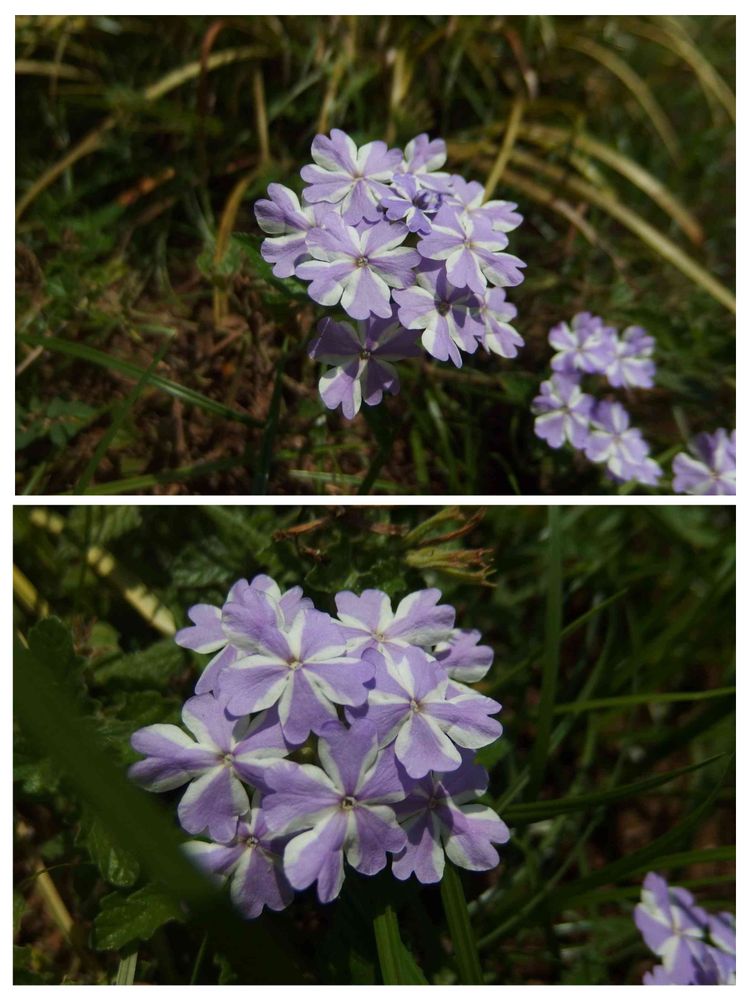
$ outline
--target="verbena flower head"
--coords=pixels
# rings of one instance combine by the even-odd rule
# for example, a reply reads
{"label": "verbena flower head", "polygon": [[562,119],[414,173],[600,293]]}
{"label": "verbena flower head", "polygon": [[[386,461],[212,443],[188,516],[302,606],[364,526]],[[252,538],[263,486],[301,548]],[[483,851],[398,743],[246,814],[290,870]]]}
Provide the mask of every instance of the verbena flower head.
{"label": "verbena flower head", "polygon": [[399,378],[393,363],[419,354],[417,336],[403,328],[396,316],[392,315],[389,319],[371,318],[354,326],[349,323],[338,323],[328,317],[321,320],[318,326],[318,335],[309,348],[310,357],[332,366],[320,379],[319,390],[325,404],[330,410],[340,406],[345,417],[352,419],[360,409],[362,401],[371,406],[380,403],[384,393],[396,394],[399,390]]}
{"label": "verbena flower head", "polygon": [[508,828],[492,809],[474,801],[488,789],[488,775],[484,769],[472,763],[472,755],[464,750],[461,766],[449,773],[441,774],[432,773],[411,785],[407,797],[395,807],[407,839],[406,848],[393,860],[392,871],[397,878],[404,880],[413,874],[422,884],[439,882],[443,875],[446,855],[456,866],[475,871],[487,870],[498,865],[499,857],[493,845],[506,843],[510,836]]}
{"label": "verbena flower head", "polygon": [[403,797],[403,790],[391,751],[379,749],[375,728],[365,720],[348,729],[335,723],[326,728],[319,738],[318,753],[322,766],[287,764],[269,773],[273,792],[264,799],[269,823],[284,833],[305,831],[289,841],[284,851],[284,868],[291,885],[302,890],[316,881],[320,902],[328,902],[338,895],[344,878],[344,855],[351,866],[367,875],[375,874],[386,866],[387,852],[400,851],[406,839],[390,805]]}
{"label": "verbena flower head", "polygon": [[675,493],[694,495],[736,495],[736,430],[729,433],[723,428],[711,433],[703,433],[693,439],[690,446],[691,453],[682,452],[673,459],[673,489]]}
{"label": "verbena flower head", "polygon": [[388,192],[387,184],[393,179],[395,169],[403,158],[399,149],[389,150],[383,141],[370,142],[359,148],[346,133],[338,129],[332,129],[330,136],[318,135],[314,138],[311,150],[315,164],[302,167],[301,175],[308,185],[302,193],[308,203],[323,202],[338,206],[345,222],[353,225],[365,218]]}
{"label": "verbena flower head", "polygon": [[735,982],[735,944],[734,923],[727,913],[714,918],[695,902],[691,893],[682,888],[672,887],[658,874],[651,872],[645,878],[642,889],[641,900],[634,912],[634,919],[648,947],[662,960],[662,964],[644,975],[644,983],[651,985],[709,985]]}
{"label": "verbena flower head", "polygon": [[605,463],[609,473],[620,482],[632,480],[649,485],[655,485],[661,476],[660,467],[649,456],[649,448],[638,429],[629,427],[629,416],[622,404],[616,402],[600,401],[592,412],[591,429],[584,448],[587,458],[596,463]]}
{"label": "verbena flower head", "polygon": [[366,876],[380,872],[392,858],[395,877],[440,880],[445,853],[455,864],[477,872],[498,864],[494,845],[508,840],[508,830],[493,810],[474,801],[487,787],[487,773],[473,764],[473,751],[494,742],[503,731],[495,716],[502,706],[464,683],[483,677],[494,655],[477,631],[454,628],[455,612],[435,589],[419,590],[403,598],[394,610],[390,597],[380,590],[336,594],[339,622],[314,608],[298,586],[283,592],[272,578],[262,575],[233,584],[222,607],[195,605],[189,613],[194,624],[177,634],[180,645],[228,661],[213,671],[212,689],[187,699],[182,716],[185,729],[161,723],[134,732],[131,745],[145,757],[130,768],[131,778],[152,791],[167,791],[187,786],[177,809],[182,828],[194,838],[185,849],[198,866],[227,887],[236,906],[248,919],[289,905],[295,891],[315,885],[321,903],[338,896],[348,865]]}
{"label": "verbena flower head", "polygon": [[[333,129],[329,135],[317,135],[312,144],[313,163],[302,167],[302,201],[284,185],[270,184],[269,197],[256,203],[258,224],[268,235],[260,250],[279,278],[295,276],[309,283],[308,293],[315,302],[330,309],[339,307],[353,319],[390,318],[397,304],[401,323],[412,330],[422,330],[422,344],[431,357],[462,367],[462,353],[474,354],[479,343],[491,354],[513,359],[523,341],[509,322],[517,313],[499,289],[521,283],[525,262],[507,252],[508,236],[523,221],[515,203],[499,199],[487,201],[483,185],[444,171],[446,143],[422,133],[407,143],[403,153],[376,140],[359,147],[343,130]],[[318,385],[327,408],[339,407],[349,420],[358,412],[357,398],[364,385],[363,373],[356,374],[353,363],[345,373],[339,364]],[[384,392],[397,393],[398,379],[373,370],[374,383],[363,398],[373,406],[382,400]]]}
{"label": "verbena flower head", "polygon": [[593,397],[583,392],[577,378],[571,375],[555,374],[551,379],[543,382],[540,387],[540,393],[533,401],[533,411],[536,415],[534,430],[536,435],[547,442],[553,448],[560,448],[567,440],[576,448],[583,448],[588,439],[590,418],[595,401]]}

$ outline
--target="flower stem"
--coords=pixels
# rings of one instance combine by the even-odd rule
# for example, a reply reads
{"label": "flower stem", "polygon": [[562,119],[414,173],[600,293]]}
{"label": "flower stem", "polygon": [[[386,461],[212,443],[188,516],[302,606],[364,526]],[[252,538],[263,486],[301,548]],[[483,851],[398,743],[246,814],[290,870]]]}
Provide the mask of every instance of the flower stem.
{"label": "flower stem", "polygon": [[461,984],[466,985],[482,985],[484,981],[478,953],[472,930],[461,880],[453,865],[447,862],[443,878],[440,884],[443,905],[452,941]]}

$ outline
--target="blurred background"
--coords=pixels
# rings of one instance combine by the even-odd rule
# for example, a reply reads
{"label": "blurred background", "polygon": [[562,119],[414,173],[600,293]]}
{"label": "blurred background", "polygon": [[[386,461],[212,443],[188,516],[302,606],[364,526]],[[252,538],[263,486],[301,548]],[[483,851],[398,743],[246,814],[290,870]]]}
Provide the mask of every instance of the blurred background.
{"label": "blurred background", "polygon": [[[548,328],[584,309],[600,314],[619,328],[639,323],[657,338],[658,387],[623,398],[665,468],[695,432],[734,427],[734,118],[735,22],[731,16],[677,17],[145,17],[17,17],[17,284],[18,288],[17,483],[18,493],[512,493],[587,494],[618,489],[579,455],[553,452],[534,436],[529,406],[549,368]],[[273,180],[299,189],[313,136],[336,125],[362,143],[377,138],[401,146],[423,130],[448,141],[448,169],[492,185],[497,196],[518,202],[526,222],[512,234],[511,249],[528,263],[524,285],[509,291],[526,346],[512,362],[476,353],[461,370],[427,359],[401,365],[403,393],[349,422],[324,410],[317,394],[318,369],[305,349],[321,309],[302,294],[271,280],[260,258],[252,204]]]}
{"label": "blurred background", "polygon": [[[176,793],[158,797],[123,787],[131,732],[146,724],[175,721],[207,658],[180,649],[171,638],[194,602],[221,604],[236,579],[268,572],[284,587],[300,584],[321,610],[333,611],[336,591],[377,586],[397,601],[412,590],[436,585],[457,611],[457,627],[480,629],[495,652],[494,666],[478,687],[503,703],[504,735],[479,755],[492,777],[486,798],[513,829],[496,871],[461,874],[485,983],[637,984],[653,962],[631,918],[645,872],[655,870],[692,891],[710,911],[734,910],[734,507],[709,507],[423,508],[401,507],[109,507],[15,509],[14,625],[23,643],[16,664],[14,909],[17,983],[271,983],[297,965],[304,983],[381,983],[368,907],[385,898],[395,907],[414,982],[455,983],[458,975],[437,887],[350,875],[340,900],[323,908],[308,890],[287,911],[248,923],[224,914],[220,944],[206,937],[219,920],[196,906],[191,920],[167,893],[172,879],[187,894],[187,877],[176,867]],[[276,934],[286,945],[282,958],[267,944]],[[229,942],[238,925],[241,946],[232,950]]]}

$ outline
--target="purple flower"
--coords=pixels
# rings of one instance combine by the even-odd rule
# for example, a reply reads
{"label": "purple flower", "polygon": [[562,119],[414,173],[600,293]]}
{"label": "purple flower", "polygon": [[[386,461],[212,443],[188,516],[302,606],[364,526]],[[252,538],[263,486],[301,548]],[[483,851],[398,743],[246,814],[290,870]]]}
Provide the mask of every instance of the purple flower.
{"label": "purple flower", "polygon": [[476,334],[479,343],[490,353],[494,353],[505,358],[514,358],[518,353],[518,348],[524,345],[524,340],[508,321],[517,316],[517,308],[507,301],[504,289],[488,287],[481,298],[477,318],[482,327]]}
{"label": "purple flower", "polygon": [[552,370],[564,374],[573,374],[579,372],[603,374],[615,359],[615,331],[611,328],[605,327],[600,318],[585,312],[574,315],[571,326],[565,322],[559,323],[549,331],[549,343],[558,350],[551,360]]}
{"label": "purple flower", "polygon": [[[734,936],[731,940],[720,931],[712,931],[717,924],[694,900],[692,894],[682,888],[668,886],[665,880],[651,871],[644,879],[640,901],[634,912],[634,919],[648,947],[662,960],[662,964],[645,975],[644,984],[663,985],[707,985],[734,981],[735,967]],[[715,932],[726,944],[721,949],[708,942],[714,941]]]}
{"label": "purple flower", "polygon": [[319,739],[318,750],[322,767],[284,763],[270,771],[269,783],[274,790],[262,800],[270,827],[284,834],[302,831],[287,844],[284,854],[284,870],[293,888],[302,890],[316,881],[318,897],[323,904],[339,895],[344,876],[343,860],[345,855],[350,865],[364,874],[373,875],[385,867],[387,852],[395,853],[405,845],[406,837],[399,827],[390,804],[405,797],[391,750],[379,751],[375,728],[364,719],[349,730],[335,723],[327,727]]}
{"label": "purple flower", "polygon": [[310,229],[320,224],[323,215],[322,206],[301,206],[297,194],[283,185],[273,183],[268,186],[269,200],[263,199],[256,202],[254,209],[259,226],[265,232],[271,234],[274,238],[264,240],[261,246],[261,253],[265,261],[274,264],[273,272],[277,277],[284,278],[294,275],[296,264],[307,257],[306,236]]}
{"label": "purple flower", "polygon": [[492,843],[505,844],[510,836],[508,828],[492,809],[474,802],[488,787],[488,775],[484,769],[472,763],[472,754],[465,751],[461,768],[447,774],[430,774],[414,784],[406,799],[396,806],[397,815],[407,837],[407,846],[392,862],[392,871],[399,880],[406,880],[412,873],[422,883],[438,883],[443,875],[446,855],[457,866],[474,871],[493,869],[499,862],[499,856]]}
{"label": "purple flower", "polygon": [[352,318],[365,319],[372,314],[386,318],[392,315],[391,288],[404,288],[413,283],[412,269],[418,264],[419,256],[415,250],[401,245],[409,233],[407,227],[399,223],[380,222],[359,231],[343,222],[336,214],[328,213],[321,227],[308,231],[307,248],[314,259],[302,262],[295,271],[299,277],[310,281],[309,294],[316,301],[325,306],[333,306],[341,300],[342,307]]}
{"label": "purple flower", "polygon": [[604,370],[610,384],[614,387],[650,388],[654,385],[655,365],[651,358],[655,342],[642,327],[630,326],[624,330],[620,337],[612,336],[613,358]]}
{"label": "purple flower", "polygon": [[282,864],[283,842],[269,827],[261,803],[260,795],[256,793],[253,798],[253,806],[248,814],[240,818],[234,839],[227,844],[190,841],[185,846],[186,853],[203,870],[229,880],[231,899],[240,912],[249,919],[259,916],[264,907],[274,911],[282,910],[291,903],[294,893],[284,874]]}
{"label": "purple flower", "polygon": [[319,380],[319,391],[325,404],[330,410],[340,406],[345,417],[350,420],[357,414],[363,401],[368,405],[376,405],[381,402],[384,392],[395,394],[399,391],[399,379],[392,362],[420,355],[416,334],[403,330],[394,313],[389,319],[371,318],[354,326],[348,323],[339,323],[327,317],[319,322],[317,335],[309,349],[310,357],[333,366]]}
{"label": "purple flower", "polygon": [[397,149],[389,150],[383,141],[370,142],[359,148],[347,134],[338,129],[332,129],[330,137],[318,135],[314,138],[311,150],[315,165],[304,166],[301,171],[302,178],[310,185],[302,192],[307,203],[323,202],[338,206],[345,222],[352,225],[357,224],[373,209],[388,192],[387,186],[402,158],[402,152]]}
{"label": "purple flower", "polygon": [[448,641],[439,643],[432,653],[453,680],[470,683],[478,682],[486,675],[492,664],[494,654],[491,647],[478,645],[482,634],[477,630],[466,630],[454,629]]}
{"label": "purple flower", "polygon": [[477,348],[476,330],[479,324],[472,320],[471,314],[479,309],[480,301],[466,288],[456,288],[449,282],[443,264],[424,263],[416,275],[416,284],[406,289],[394,292],[394,298],[397,303],[400,321],[409,329],[423,329],[422,344],[431,356],[443,361],[449,359],[458,367],[462,366],[461,349],[472,354]]}
{"label": "purple flower", "polygon": [[237,660],[226,668],[222,676],[222,694],[226,697],[228,710],[236,715],[264,710],[278,704],[279,719],[286,739],[295,745],[304,742],[312,730],[318,734],[326,723],[337,718],[336,705],[360,705],[367,697],[366,682],[373,676],[373,665],[346,654],[344,630],[327,615],[314,610],[300,611],[288,627],[269,626],[260,633],[257,653]]}
{"label": "purple flower", "polygon": [[490,223],[484,219],[458,212],[455,207],[445,204],[441,208],[433,221],[431,234],[418,242],[418,250],[421,255],[430,259],[445,261],[448,279],[457,288],[468,287],[478,294],[482,294],[488,282],[502,286],[517,285],[524,279],[520,269],[526,266],[519,258],[502,252],[509,243],[505,235],[492,229]]}
{"label": "purple flower", "polygon": [[495,741],[502,733],[501,724],[488,716],[499,711],[502,706],[488,698],[459,699],[452,701],[447,700],[448,676],[438,663],[417,647],[410,647],[396,656],[383,656],[373,650],[364,654],[376,663],[375,681],[364,709],[353,713],[357,718],[363,715],[376,726],[380,746],[393,744],[396,757],[412,778],[422,778],[430,771],[449,772],[461,766],[462,757],[456,745],[476,750]]}
{"label": "purple flower", "polygon": [[179,820],[187,832],[197,835],[207,830],[213,841],[228,842],[235,834],[238,817],[249,810],[248,796],[240,779],[262,785],[264,771],[269,762],[285,756],[288,749],[275,712],[266,713],[252,720],[232,718],[225,710],[224,702],[210,694],[191,697],[183,706],[182,721],[195,740],[175,725],[157,724],[138,729],[131,738],[133,748],[147,757],[130,767],[129,776],[148,790],[157,792],[168,791],[189,783],[178,807]]}
{"label": "purple flower", "polygon": [[[272,614],[280,621],[291,621],[300,609],[312,607],[312,602],[303,596],[301,587],[294,587],[283,594],[274,580],[265,575],[258,575],[249,583],[244,579],[237,581],[230,590],[223,609],[211,605],[201,604],[190,607],[188,615],[195,625],[177,631],[175,638],[176,644],[200,653],[216,653],[213,659],[207,664],[196,685],[196,694],[218,691],[219,678],[224,668],[239,656],[241,650],[250,651],[255,649],[254,637],[260,624],[267,622]],[[237,604],[245,607],[234,608]]]}
{"label": "purple flower", "polygon": [[431,588],[417,591],[405,597],[393,612],[390,598],[382,591],[367,589],[359,596],[349,591],[338,592],[335,599],[339,620],[342,624],[349,652],[357,655],[370,648],[382,653],[389,652],[396,655],[410,646],[428,648],[449,638],[454,625],[455,611],[450,605],[438,605],[441,595],[439,590]]}
{"label": "purple flower", "polygon": [[380,208],[385,212],[387,219],[394,221],[403,220],[411,233],[428,234],[431,230],[430,214],[434,214],[438,208],[438,196],[432,192],[422,189],[414,175],[406,173],[396,175],[389,191],[380,204]]}
{"label": "purple flower", "polygon": [[404,152],[404,158],[395,178],[405,173],[413,175],[422,189],[440,193],[447,193],[451,187],[451,178],[449,174],[439,170],[446,162],[446,143],[441,139],[436,139],[431,141],[426,133],[422,133],[407,143]]}
{"label": "purple flower", "polygon": [[546,441],[553,448],[560,448],[566,440],[577,448],[583,447],[588,439],[590,416],[595,401],[591,396],[583,392],[575,376],[556,374],[540,385],[541,393],[533,401],[532,408],[536,416],[534,429],[536,435]]}
{"label": "purple flower", "polygon": [[724,429],[719,429],[712,434],[703,433],[695,437],[690,444],[690,454],[682,452],[673,459],[673,492],[694,495],[736,495],[736,431],[728,432]]}
{"label": "purple flower", "polygon": [[516,203],[499,200],[484,202],[485,194],[485,189],[479,182],[473,181],[468,182],[459,175],[452,175],[451,180],[451,194],[448,199],[448,203],[460,207],[465,214],[479,218],[489,222],[494,230],[501,232],[510,232],[519,226],[524,219],[518,212],[514,211],[517,207]]}
{"label": "purple flower", "polygon": [[638,429],[629,427],[629,416],[624,407],[618,402],[599,401],[591,416],[592,426],[584,448],[586,457],[595,463],[605,463],[609,473],[620,482],[635,480],[646,485],[655,485],[661,476],[660,466],[649,457],[649,448]]}

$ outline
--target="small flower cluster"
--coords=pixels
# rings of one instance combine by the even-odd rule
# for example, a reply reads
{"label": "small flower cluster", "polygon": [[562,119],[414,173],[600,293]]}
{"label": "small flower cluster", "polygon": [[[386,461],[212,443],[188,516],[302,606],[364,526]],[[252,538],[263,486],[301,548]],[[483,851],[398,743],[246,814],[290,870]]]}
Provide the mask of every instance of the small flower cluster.
{"label": "small flower cluster", "polygon": [[736,430],[729,433],[724,429],[718,429],[714,434],[704,433],[697,435],[690,444],[690,453],[681,452],[673,459],[673,489],[675,493],[694,495],[736,495]]}
{"label": "small flower cluster", "polygon": [[390,853],[393,874],[402,881],[414,874],[423,884],[441,880],[446,856],[457,865],[473,871],[492,869],[500,860],[493,845],[507,842],[510,832],[493,810],[477,802],[488,786],[488,773],[474,762],[474,751],[497,740],[503,728],[493,717],[502,706],[468,686],[486,675],[494,657],[477,632],[454,628],[455,609],[439,602],[441,592],[430,588],[410,594],[393,610],[389,596],[377,590],[336,594],[337,618],[317,610],[298,586],[283,593],[269,576],[237,581],[222,607],[199,604],[188,611],[193,625],[176,633],[178,645],[212,656],[182,711],[183,728],[161,724],[146,726],[132,735],[132,746],[146,758],[131,766],[131,778],[156,793],[187,786],[178,806],[178,819],[188,834],[210,838],[188,842],[185,849],[205,870],[229,881],[232,900],[248,918],[289,905],[295,892],[316,883],[320,902],[336,899],[344,880],[344,860],[357,871],[370,876],[385,868]]}
{"label": "small flower cluster", "polygon": [[522,283],[524,262],[506,251],[509,233],[523,221],[513,202],[486,200],[483,185],[443,171],[446,158],[446,142],[421,134],[408,143],[403,152],[377,140],[359,147],[345,132],[334,128],[329,136],[317,134],[311,148],[314,163],[302,167],[302,203],[289,188],[271,183],[267,198],[255,203],[257,223],[270,236],[262,242],[261,252],[279,278],[294,276],[308,282],[311,299],[329,308],[338,304],[356,324],[325,318],[320,323],[309,356],[329,366],[318,385],[325,405],[351,419],[363,404],[380,404],[384,392],[397,394],[400,384],[393,362],[420,354],[418,339],[430,356],[462,367],[462,352],[474,353],[479,345],[507,359],[515,356],[523,340],[510,324],[517,310],[506,301],[504,288]]}
{"label": "small flower cluster", "polygon": [[644,975],[644,985],[734,985],[736,972],[736,938],[734,917],[731,913],[710,914],[696,904],[691,893],[681,887],[670,887],[665,880],[651,871],[644,880],[640,901],[634,912],[634,919],[647,945],[662,962]]}
{"label": "small flower cluster", "polygon": [[534,400],[535,433],[553,448],[559,448],[566,442],[584,453],[591,462],[604,464],[610,477],[620,483],[634,481],[647,485],[656,485],[661,476],[661,468],[649,455],[649,447],[638,429],[630,426],[629,414],[621,402],[597,399],[582,390],[582,378],[587,375],[604,376],[612,388],[652,388],[655,371],[653,360],[654,340],[642,327],[627,327],[620,336],[615,328],[606,325],[600,317],[584,311],[574,316],[570,324],[562,321],[549,331],[549,343],[557,350],[551,361],[552,377],[541,384],[540,393]]}

